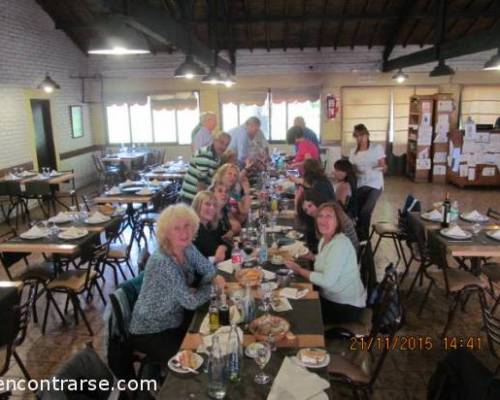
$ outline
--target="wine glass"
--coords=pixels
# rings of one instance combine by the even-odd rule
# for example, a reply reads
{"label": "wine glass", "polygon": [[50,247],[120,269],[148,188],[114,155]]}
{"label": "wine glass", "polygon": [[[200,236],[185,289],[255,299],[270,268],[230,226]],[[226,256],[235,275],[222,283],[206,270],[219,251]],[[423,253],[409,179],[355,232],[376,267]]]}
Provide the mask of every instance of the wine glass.
{"label": "wine glass", "polygon": [[256,384],[264,385],[270,382],[271,378],[270,376],[264,373],[264,369],[271,357],[271,349],[268,343],[264,342],[259,342],[259,346],[257,347],[255,357],[254,359],[256,363],[260,370],[255,376],[254,380]]}
{"label": "wine glass", "polygon": [[48,227],[50,236],[52,239],[56,239],[59,232],[59,228],[54,221],[49,221],[49,223]]}

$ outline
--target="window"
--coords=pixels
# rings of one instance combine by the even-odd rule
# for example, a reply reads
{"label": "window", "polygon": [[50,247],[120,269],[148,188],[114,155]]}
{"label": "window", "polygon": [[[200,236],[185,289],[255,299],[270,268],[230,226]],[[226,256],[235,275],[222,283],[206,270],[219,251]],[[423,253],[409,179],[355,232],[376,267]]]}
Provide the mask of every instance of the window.
{"label": "window", "polygon": [[[290,101],[273,102],[272,91],[268,91],[263,105],[249,104],[248,99],[254,97],[258,100],[259,96],[241,95],[243,101],[239,103],[235,100],[225,102],[222,96],[222,118],[223,130],[227,131],[235,127],[244,123],[249,117],[254,116],[258,117],[261,121],[261,129],[267,139],[273,142],[286,141],[286,132],[293,124],[295,117],[299,116],[303,116],[306,121],[307,126],[319,136],[321,123],[320,114],[320,100]],[[231,96],[235,98],[239,96]]]}
{"label": "window", "polygon": [[145,105],[131,102],[119,105],[113,104],[106,107],[108,134],[108,140],[110,144],[127,143],[168,143],[191,144],[191,133],[199,121],[199,108],[198,93],[195,92],[181,95],[183,96],[172,95],[148,97]]}
{"label": "window", "polygon": [[500,86],[496,85],[481,86],[472,85],[470,86],[464,86],[463,89],[461,99],[461,105],[460,126],[463,126],[468,117],[471,117],[476,124],[491,124],[495,125],[497,119],[500,115]]}

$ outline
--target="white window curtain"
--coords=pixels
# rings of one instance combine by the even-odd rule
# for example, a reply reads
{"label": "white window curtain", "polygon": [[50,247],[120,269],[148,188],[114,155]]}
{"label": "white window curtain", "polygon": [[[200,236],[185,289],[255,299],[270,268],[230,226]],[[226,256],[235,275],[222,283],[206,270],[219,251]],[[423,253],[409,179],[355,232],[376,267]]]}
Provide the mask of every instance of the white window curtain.
{"label": "white window curtain", "polygon": [[358,87],[354,88],[342,88],[342,103],[343,107],[342,116],[342,153],[347,156],[355,145],[355,141],[352,135],[353,129],[356,124],[363,123],[369,131],[371,141],[383,144],[385,146],[388,134],[390,117],[390,111],[391,87]]}
{"label": "white window curtain", "polygon": [[257,91],[233,91],[221,92],[219,95],[221,103],[226,104],[232,103],[235,104],[241,104],[251,106],[251,105],[262,106],[265,104],[267,98],[268,92],[267,90],[261,90]]}
{"label": "white window curtain", "polygon": [[136,104],[142,106],[147,104],[148,100],[148,95],[140,93],[110,93],[105,95],[105,104],[108,106],[121,106],[125,104],[132,105]]}
{"label": "white window curtain", "polygon": [[195,94],[188,92],[180,92],[174,94],[158,95],[150,96],[151,102],[151,107],[154,111],[171,110],[184,110],[186,109],[193,110],[197,109],[198,105],[198,100]]}
{"label": "white window curtain", "polygon": [[480,85],[467,85],[463,87],[461,98],[461,110],[460,121],[462,126],[469,116],[473,119],[476,124],[495,124],[496,120],[500,115],[500,85],[478,86]]}
{"label": "white window curtain", "polygon": [[295,102],[302,103],[308,101],[312,102],[316,101],[320,99],[321,87],[312,87],[310,88],[282,89],[271,89],[272,103],[276,104],[284,102],[292,103]]}

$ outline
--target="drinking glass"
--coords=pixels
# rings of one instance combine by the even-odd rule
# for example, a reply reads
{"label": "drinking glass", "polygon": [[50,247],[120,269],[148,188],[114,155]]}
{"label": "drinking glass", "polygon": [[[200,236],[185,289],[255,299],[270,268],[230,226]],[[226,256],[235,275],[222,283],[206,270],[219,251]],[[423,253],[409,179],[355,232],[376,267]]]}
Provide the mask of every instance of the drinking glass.
{"label": "drinking glass", "polygon": [[272,295],[273,287],[271,283],[269,282],[265,282],[260,285],[261,289],[262,303],[258,310],[260,310],[266,313],[268,313],[270,309],[270,303]]}
{"label": "drinking glass", "polygon": [[478,235],[482,228],[480,223],[474,223],[471,228],[472,231],[475,236],[477,236]]}
{"label": "drinking glass", "polygon": [[257,365],[261,370],[256,374],[254,379],[255,383],[262,385],[266,384],[270,382],[271,378],[270,376],[264,373],[264,369],[271,357],[271,349],[268,343],[264,342],[259,342],[260,346],[257,348],[255,357],[254,359]]}
{"label": "drinking glass", "polygon": [[48,227],[50,236],[52,239],[56,239],[59,232],[59,228],[56,224],[55,222],[49,222],[49,226]]}

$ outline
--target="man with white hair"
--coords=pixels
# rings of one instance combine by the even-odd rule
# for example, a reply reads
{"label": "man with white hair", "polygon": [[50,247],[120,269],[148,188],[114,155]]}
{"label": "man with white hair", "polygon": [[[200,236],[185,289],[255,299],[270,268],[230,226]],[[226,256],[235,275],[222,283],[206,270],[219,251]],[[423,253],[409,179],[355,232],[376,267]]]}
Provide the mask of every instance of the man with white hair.
{"label": "man with white hair", "polygon": [[249,117],[243,125],[233,128],[228,132],[231,136],[230,149],[236,152],[238,163],[243,167],[248,163],[246,162],[252,163],[256,161],[260,161],[265,162],[268,156],[268,143],[261,130],[261,123],[258,117]]}
{"label": "man with white hair", "polygon": [[195,128],[193,137],[192,138],[192,150],[193,154],[202,147],[210,146],[213,142],[213,138],[212,133],[215,128],[217,124],[217,118],[215,113],[211,112],[206,112],[201,114],[200,118],[200,122],[197,127],[198,129]]}

